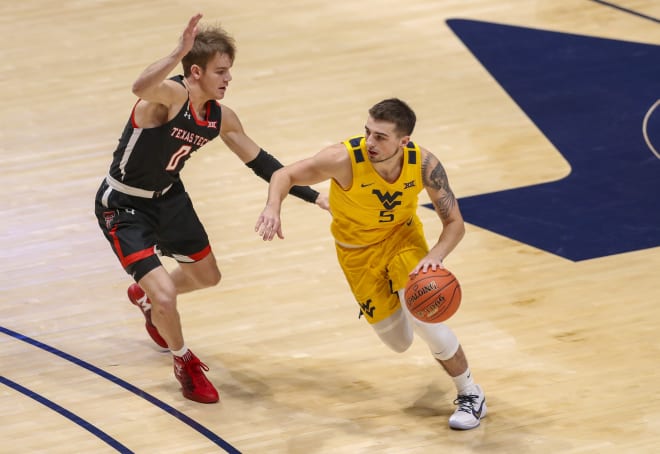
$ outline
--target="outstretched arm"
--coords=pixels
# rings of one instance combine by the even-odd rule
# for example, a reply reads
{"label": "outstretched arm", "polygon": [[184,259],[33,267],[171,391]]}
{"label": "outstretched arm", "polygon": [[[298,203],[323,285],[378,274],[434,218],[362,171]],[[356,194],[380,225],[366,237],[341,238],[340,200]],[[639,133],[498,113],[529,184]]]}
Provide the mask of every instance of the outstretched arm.
{"label": "outstretched arm", "polygon": [[[220,134],[222,139],[225,143],[240,159],[260,177],[269,182],[272,176],[275,171],[283,167],[279,160],[261,148],[246,134],[238,117],[231,109],[223,105],[222,110],[223,117],[222,121]],[[290,193],[295,196],[305,201],[315,204],[324,209],[328,209],[327,197],[321,195],[316,191],[308,186],[296,185],[290,188]]]}
{"label": "outstretched arm", "polygon": [[429,268],[443,267],[442,260],[453,250],[463,237],[465,232],[464,221],[458,205],[458,201],[450,187],[446,171],[440,162],[430,151],[423,149],[422,153],[422,175],[424,185],[443,226],[439,239],[436,243],[410,274],[416,274],[420,271],[425,272]]}
{"label": "outstretched arm", "polygon": [[327,148],[312,157],[294,163],[277,170],[271,177],[266,205],[259,217],[255,226],[255,232],[265,240],[269,241],[273,239],[276,234],[279,238],[283,239],[280,215],[282,202],[294,185],[312,185],[333,178],[340,184],[347,186],[352,176],[350,160],[343,145],[339,144]]}

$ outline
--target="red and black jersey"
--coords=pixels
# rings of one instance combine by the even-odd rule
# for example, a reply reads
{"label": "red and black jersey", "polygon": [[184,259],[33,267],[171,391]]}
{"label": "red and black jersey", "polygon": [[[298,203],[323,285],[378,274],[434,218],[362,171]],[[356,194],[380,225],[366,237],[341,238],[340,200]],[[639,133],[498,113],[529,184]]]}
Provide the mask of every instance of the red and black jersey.
{"label": "red and black jersey", "polygon": [[[211,100],[206,103],[204,118],[198,118],[188,99],[174,118],[161,126],[150,128],[142,128],[135,123],[134,114],[135,106],[114,152],[109,174],[112,178],[132,187],[153,191],[160,191],[179,181],[179,174],[186,161],[194,151],[219,135],[221,119],[221,107],[217,101]],[[183,85],[183,75],[170,78]]]}

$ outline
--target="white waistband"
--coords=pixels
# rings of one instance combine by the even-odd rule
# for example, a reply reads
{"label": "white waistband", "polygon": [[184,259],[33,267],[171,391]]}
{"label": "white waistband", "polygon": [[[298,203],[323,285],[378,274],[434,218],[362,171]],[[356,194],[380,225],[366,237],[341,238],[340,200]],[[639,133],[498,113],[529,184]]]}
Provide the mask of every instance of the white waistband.
{"label": "white waistband", "polygon": [[171,184],[162,190],[160,191],[151,191],[139,188],[132,187],[121,182],[108,175],[106,179],[107,184],[113,189],[119,192],[129,195],[144,198],[156,198],[161,196],[165,194],[172,186]]}

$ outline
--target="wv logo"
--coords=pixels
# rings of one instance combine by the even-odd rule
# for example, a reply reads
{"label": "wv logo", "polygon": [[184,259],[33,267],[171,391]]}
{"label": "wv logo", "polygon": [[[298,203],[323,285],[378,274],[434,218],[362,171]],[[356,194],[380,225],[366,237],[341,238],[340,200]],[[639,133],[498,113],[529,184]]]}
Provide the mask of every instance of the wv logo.
{"label": "wv logo", "polygon": [[391,210],[395,207],[401,205],[401,201],[395,200],[402,195],[402,192],[398,191],[393,194],[386,192],[383,195],[377,188],[371,191],[378,197],[383,206],[387,210]]}
{"label": "wv logo", "polygon": [[372,301],[373,300],[369,299],[364,303],[357,302],[361,308],[360,313],[358,318],[360,318],[363,314],[371,318],[373,318],[375,307],[372,306]]}

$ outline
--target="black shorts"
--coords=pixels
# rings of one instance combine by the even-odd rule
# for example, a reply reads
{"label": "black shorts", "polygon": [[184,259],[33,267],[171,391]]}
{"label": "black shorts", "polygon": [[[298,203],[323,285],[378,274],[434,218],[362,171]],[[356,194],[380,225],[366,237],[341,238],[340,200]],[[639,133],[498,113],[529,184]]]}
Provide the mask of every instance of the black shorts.
{"label": "black shorts", "polygon": [[201,260],[211,252],[208,236],[193,207],[192,202],[181,183],[174,184],[170,190],[160,197],[151,199],[127,195],[110,188],[104,179],[97,193],[95,201],[95,213],[100,227],[124,269],[137,281],[153,269],[161,265],[158,255],[169,256],[182,263],[191,263]]}

